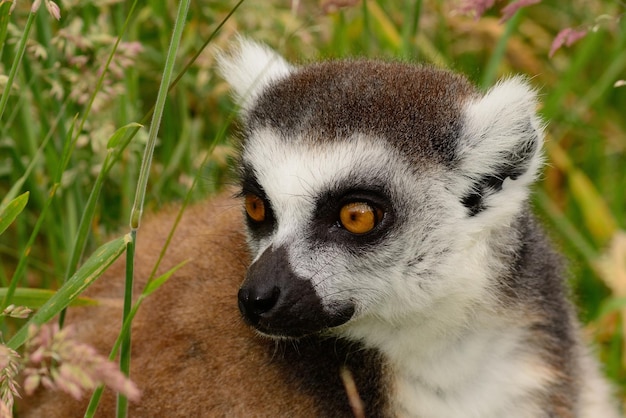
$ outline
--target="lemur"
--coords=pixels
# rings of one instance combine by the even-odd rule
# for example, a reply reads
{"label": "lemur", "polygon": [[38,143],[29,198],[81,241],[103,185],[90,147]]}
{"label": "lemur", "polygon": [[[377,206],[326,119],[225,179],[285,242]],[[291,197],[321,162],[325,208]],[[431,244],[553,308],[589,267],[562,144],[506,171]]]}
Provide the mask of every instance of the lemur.
{"label": "lemur", "polygon": [[[220,72],[231,85],[242,115],[238,199],[222,198],[194,207],[184,216],[163,269],[190,257],[191,261],[146,301],[134,322],[132,376],[144,391],[141,403],[131,406],[132,416],[180,416],[331,417],[348,416],[446,418],[560,417],[617,418],[609,387],[579,335],[580,330],[563,281],[563,264],[529,209],[529,190],[542,165],[543,124],[536,114],[537,95],[524,78],[508,78],[483,95],[463,77],[450,71],[405,63],[364,60],[330,61],[295,67],[266,46],[242,39],[233,52],[220,54]],[[110,319],[123,292],[121,266],[91,290],[93,295],[110,300],[95,312],[72,314],[80,336],[103,348],[110,346],[117,330]],[[168,232],[173,213],[157,214],[140,229],[137,267],[140,287]],[[26,407],[25,416],[65,417],[82,413],[70,402],[56,395],[43,395]],[[357,394],[348,397],[339,371],[347,370]],[[115,407],[111,396],[103,404],[105,416]]]}
{"label": "lemur", "polygon": [[324,62],[297,69],[263,46],[243,41],[238,52],[222,60],[221,72],[232,86],[243,112],[245,126],[241,159],[241,180],[252,262],[237,298],[245,321],[265,335],[277,338],[296,338],[311,334],[330,335],[357,343],[379,354],[387,391],[386,413],[393,416],[428,417],[614,417],[607,388],[578,338],[579,329],[564,289],[561,263],[528,208],[528,190],[542,164],[542,124],[536,113],[537,95],[522,77],[502,81],[483,96],[460,75],[430,67],[367,61]]}

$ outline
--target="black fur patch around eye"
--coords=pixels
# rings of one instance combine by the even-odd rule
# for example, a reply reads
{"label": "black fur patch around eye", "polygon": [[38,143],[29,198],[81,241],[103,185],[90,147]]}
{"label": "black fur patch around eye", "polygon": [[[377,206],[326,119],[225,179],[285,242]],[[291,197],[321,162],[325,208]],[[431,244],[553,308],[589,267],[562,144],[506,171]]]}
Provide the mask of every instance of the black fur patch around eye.
{"label": "black fur patch around eye", "polygon": [[[396,215],[391,204],[391,200],[387,196],[382,187],[371,187],[366,189],[360,188],[350,188],[330,191],[320,196],[317,202],[312,224],[309,233],[311,239],[326,243],[330,242],[341,245],[349,251],[361,252],[371,247],[385,237],[396,222]],[[351,202],[365,202],[373,207],[380,209],[383,213],[382,219],[378,223],[374,229],[367,233],[358,235],[351,233],[339,225],[339,212],[342,207]]]}
{"label": "black fur patch around eye", "polygon": [[241,190],[236,196],[242,198],[249,194],[254,194],[262,200],[265,206],[265,220],[261,222],[257,222],[253,220],[246,214],[246,220],[249,231],[255,239],[259,239],[270,234],[274,230],[276,222],[273,210],[272,209],[271,204],[264,190],[258,181],[253,169],[247,165],[243,165],[241,169],[241,178],[240,182],[241,186]]}

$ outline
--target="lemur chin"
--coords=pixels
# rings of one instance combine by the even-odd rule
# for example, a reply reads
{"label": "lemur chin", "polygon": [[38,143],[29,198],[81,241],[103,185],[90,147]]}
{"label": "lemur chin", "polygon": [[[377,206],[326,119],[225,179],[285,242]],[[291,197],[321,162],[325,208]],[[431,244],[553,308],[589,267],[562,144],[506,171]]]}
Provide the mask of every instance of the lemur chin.
{"label": "lemur chin", "polygon": [[[564,286],[562,262],[528,208],[529,189],[542,166],[542,123],[536,115],[537,95],[524,78],[508,78],[483,94],[461,76],[444,70],[401,63],[359,60],[325,62],[301,67],[292,65],[265,46],[241,39],[232,52],[220,54],[220,72],[232,87],[242,115],[239,198],[220,197],[186,211],[162,266],[163,272],[184,260],[191,260],[144,302],[134,322],[131,376],[144,392],[140,404],[131,404],[130,416],[338,417],[342,416],[448,418],[617,418],[608,385],[580,337],[580,327]],[[106,351],[116,339],[123,288],[123,266],[117,265],[89,293],[108,302],[97,308],[82,308],[69,316],[80,337]],[[176,214],[172,210],[149,218],[139,232],[136,263],[138,289],[145,283]],[[27,402],[23,416],[65,417],[83,415],[74,402],[53,393]],[[103,416],[112,416],[115,403],[111,395],[102,404]],[[357,395],[347,396],[344,383],[354,383]]]}

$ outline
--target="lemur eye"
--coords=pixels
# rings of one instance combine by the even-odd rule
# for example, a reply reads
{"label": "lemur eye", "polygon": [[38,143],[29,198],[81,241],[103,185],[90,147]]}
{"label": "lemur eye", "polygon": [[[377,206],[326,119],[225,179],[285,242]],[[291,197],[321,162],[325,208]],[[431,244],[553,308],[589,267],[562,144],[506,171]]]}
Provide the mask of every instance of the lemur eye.
{"label": "lemur eye", "polygon": [[369,204],[365,202],[352,202],[343,206],[340,210],[339,216],[341,225],[349,232],[355,234],[364,234],[371,231],[383,218],[383,212],[381,209],[373,207]]}
{"label": "lemur eye", "polygon": [[258,222],[263,222],[266,217],[266,213],[265,204],[263,200],[259,197],[253,194],[249,193],[245,195],[245,208],[248,215],[253,221]]}

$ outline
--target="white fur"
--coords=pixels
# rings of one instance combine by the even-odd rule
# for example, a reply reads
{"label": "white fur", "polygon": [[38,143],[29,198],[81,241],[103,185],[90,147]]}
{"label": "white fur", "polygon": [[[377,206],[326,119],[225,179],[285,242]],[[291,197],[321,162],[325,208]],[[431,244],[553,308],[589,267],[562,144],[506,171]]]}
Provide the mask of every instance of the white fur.
{"label": "white fur", "polygon": [[[515,313],[507,315],[495,299],[494,283],[507,267],[493,252],[495,247],[506,249],[512,239],[509,229],[528,197],[528,189],[541,165],[541,124],[535,114],[536,94],[522,78],[512,78],[497,85],[484,96],[467,103],[459,156],[460,166],[456,171],[435,163],[425,163],[416,170],[400,152],[384,140],[355,132],[352,137],[319,143],[303,137],[287,138],[272,129],[251,127],[244,149],[243,162],[251,166],[271,205],[278,224],[272,234],[259,242],[250,241],[254,257],[258,257],[269,245],[286,247],[291,267],[296,275],[311,282],[325,309],[332,313],[333,307],[347,299],[356,305],[354,318],[330,332],[380,350],[390,366],[392,416],[430,418],[531,418],[543,416],[533,396],[559,377],[540,355],[525,345],[529,337],[525,322]],[[383,183],[395,210],[396,224],[371,256],[355,255],[332,243],[310,242],[308,233],[319,195],[361,179]],[[266,85],[290,72],[289,66],[262,47],[245,45],[236,59],[222,62],[222,72],[235,72],[226,78],[233,81],[238,97],[257,97]],[[506,179],[501,190],[484,197],[486,209],[471,217],[461,202],[474,183],[500,167],[504,156],[530,135],[537,145],[526,172],[515,179]],[[605,400],[606,385],[593,372],[589,374],[597,391],[587,395],[582,413],[584,418],[615,416]],[[238,69],[250,65],[250,71]]]}
{"label": "white fur", "polygon": [[[328,305],[332,305],[336,297],[343,297],[350,292],[361,310],[371,310],[377,315],[383,315],[391,322],[399,313],[425,309],[434,302],[431,292],[452,293],[445,281],[427,280],[406,280],[408,259],[420,252],[428,253],[445,250],[448,240],[445,235],[452,234],[456,227],[452,222],[441,226],[441,235],[434,236],[426,231],[433,220],[431,211],[425,210],[428,206],[451,205],[458,218],[463,216],[463,210],[453,197],[438,203],[443,197],[443,184],[431,184],[426,174],[420,179],[406,178],[409,168],[398,154],[384,146],[384,141],[360,136],[358,141],[340,142],[321,147],[293,141],[288,145],[275,133],[267,128],[252,135],[245,148],[244,159],[253,163],[259,181],[263,186],[277,218],[278,226],[273,236],[261,245],[257,254],[270,243],[277,246],[287,242],[294,269],[304,277],[311,277],[321,299]],[[380,263],[385,263],[384,254],[389,253],[385,274],[369,277],[357,277],[354,273],[360,269],[361,260],[354,259],[335,248],[317,251],[313,260],[306,256],[311,253],[302,238],[311,219],[316,198],[325,191],[359,177],[376,178],[389,185],[393,193],[409,200],[411,208],[424,208],[424,210],[414,209],[412,213],[421,212],[425,218],[417,219],[401,231],[403,239],[397,238],[397,246],[379,251]],[[426,270],[435,268],[439,261],[428,256],[419,268]],[[460,293],[475,295],[482,292],[471,284],[463,286]],[[369,274],[367,266],[361,266],[362,274]],[[337,266],[345,266],[345,272],[336,272]],[[423,187],[422,193],[415,193],[415,187]],[[369,284],[359,288],[359,282]],[[421,240],[410,239],[419,235]]]}
{"label": "white fur", "polygon": [[459,152],[461,161],[461,174],[451,184],[455,185],[454,190],[460,195],[467,193],[472,188],[475,181],[483,176],[495,172],[502,163],[504,156],[529,134],[529,124],[534,133],[535,151],[526,172],[515,179],[508,178],[504,179],[502,190],[484,197],[485,205],[490,209],[475,216],[470,224],[477,239],[485,239],[485,234],[490,234],[492,229],[508,225],[528,198],[529,187],[535,180],[543,163],[542,145],[543,141],[543,127],[536,113],[537,101],[535,90],[521,77],[515,77],[501,81],[483,96],[468,103],[465,109],[465,124]]}
{"label": "white fur", "polygon": [[[465,213],[456,196],[446,193],[445,186],[436,182],[438,168],[425,169],[421,178],[407,178],[408,168],[399,155],[382,141],[362,136],[355,141],[333,143],[324,148],[297,141],[284,142],[277,133],[264,129],[253,133],[245,149],[244,160],[254,165],[259,181],[263,186],[277,218],[278,226],[274,235],[260,246],[287,244],[291,263],[298,276],[311,278],[318,295],[330,311],[337,300],[349,298],[357,303],[357,315],[334,332],[383,351],[395,372],[393,409],[399,415],[426,417],[465,417],[536,416],[536,411],[526,408],[523,394],[530,389],[539,389],[551,379],[540,365],[523,352],[524,331],[505,323],[490,307],[489,280],[499,269],[490,256],[490,249],[472,237]],[[377,252],[378,260],[360,260],[333,248],[310,248],[304,238],[307,225],[311,220],[316,197],[327,189],[360,176],[382,177],[389,185],[395,198],[407,205],[406,213],[416,218],[403,225],[401,232]],[[407,268],[411,257],[418,253],[425,253],[424,261]],[[434,393],[432,387],[447,393],[445,401]],[[436,252],[449,248],[449,255],[442,260]],[[438,222],[438,228],[427,233],[432,222]],[[517,412],[508,409],[512,404]]]}
{"label": "white fur", "polygon": [[[502,161],[503,154],[514,147],[520,140],[520,135],[529,123],[534,130],[538,133],[537,140],[536,156],[540,155],[542,137],[540,123],[536,113],[537,102],[536,93],[522,77],[515,77],[501,81],[487,92],[484,96],[468,103],[466,107],[466,119],[461,146],[460,155],[469,157],[463,159],[463,171],[478,176],[491,173]],[[534,164],[529,171],[526,184],[532,182],[539,168],[541,159],[533,159]]]}
{"label": "white fur", "polygon": [[536,406],[529,402],[529,394],[534,390],[539,390],[553,378],[535,358],[523,352],[524,334],[517,328],[506,329],[501,325],[487,323],[485,329],[471,329],[468,333],[457,338],[439,338],[425,341],[423,345],[415,342],[424,340],[424,336],[414,331],[411,339],[406,335],[406,354],[395,358],[396,377],[395,382],[397,395],[395,408],[400,411],[400,415],[424,418],[428,417],[467,418],[532,417],[540,416]]}
{"label": "white fur", "polygon": [[278,54],[267,46],[239,37],[237,45],[230,53],[218,52],[218,69],[221,75],[232,87],[237,103],[245,111],[249,110],[258,96],[269,84],[286,76],[292,71],[293,67],[289,64]]}

